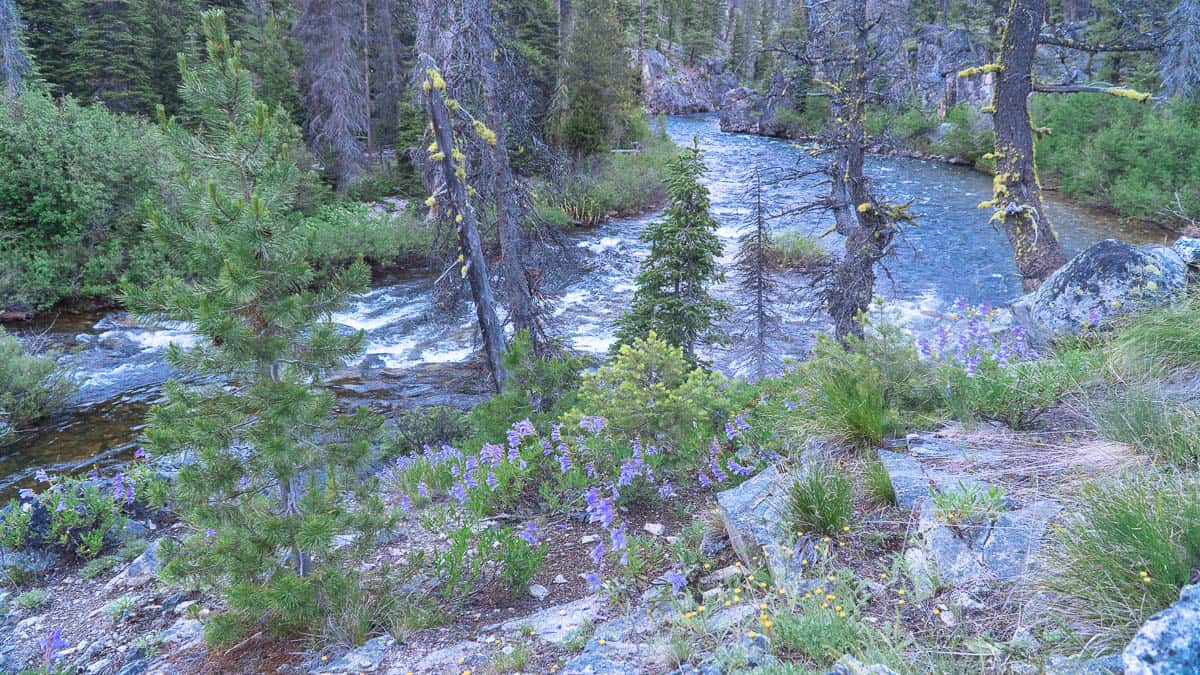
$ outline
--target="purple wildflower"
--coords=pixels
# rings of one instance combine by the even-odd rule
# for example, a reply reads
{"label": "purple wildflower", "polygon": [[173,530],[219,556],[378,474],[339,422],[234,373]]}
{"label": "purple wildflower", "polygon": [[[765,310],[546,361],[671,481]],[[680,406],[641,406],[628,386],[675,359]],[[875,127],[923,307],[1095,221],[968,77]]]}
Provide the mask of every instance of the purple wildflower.
{"label": "purple wildflower", "polygon": [[429,499],[429,491],[426,483],[422,481],[418,483],[417,487],[417,491],[420,497],[425,499]]}
{"label": "purple wildflower", "polygon": [[538,529],[534,523],[530,521],[524,527],[519,534],[520,538],[531,545],[536,545],[538,542]]}
{"label": "purple wildflower", "polygon": [[600,575],[594,572],[590,572],[585,575],[585,579],[591,591],[599,591],[602,587],[602,583]]}
{"label": "purple wildflower", "polygon": [[560,472],[564,474],[571,468],[571,464],[570,459],[568,454],[564,452],[563,454],[559,455],[558,459],[560,467]]}
{"label": "purple wildflower", "polygon": [[495,491],[499,484],[497,477],[494,471],[490,471],[487,477],[486,482],[488,486],[490,491]]}
{"label": "purple wildflower", "polygon": [[205,536],[205,540],[210,540],[215,536],[216,532],[212,527],[206,529]]}
{"label": "purple wildflower", "polygon": [[603,543],[598,543],[590,550],[590,555],[595,564],[599,565],[603,560],[605,549]]}
{"label": "purple wildflower", "polygon": [[41,650],[41,656],[43,663],[50,664],[63,657],[57,653],[69,645],[62,637],[60,628],[55,628],[46,639],[39,642],[39,646]]}
{"label": "purple wildflower", "polygon": [[451,488],[451,495],[461,504],[466,502],[466,490],[462,483],[456,481]]}
{"label": "purple wildflower", "polygon": [[35,479],[39,482],[43,482],[47,483],[51,480],[47,472],[43,469],[38,469],[35,473]]}
{"label": "purple wildflower", "polygon": [[671,585],[673,593],[678,594],[687,586],[687,580],[686,576],[682,574],[678,565],[676,567],[666,573],[664,577]]}
{"label": "purple wildflower", "polygon": [[727,480],[727,475],[723,472],[718,464],[715,460],[710,460],[709,467],[713,475],[717,481],[722,483]]}
{"label": "purple wildflower", "polygon": [[669,479],[665,479],[662,483],[658,490],[660,497],[667,498],[674,496],[675,492]]}
{"label": "purple wildflower", "polygon": [[727,421],[724,426],[727,440],[732,441],[736,436],[736,432],[732,424]]}
{"label": "purple wildflower", "polygon": [[400,500],[400,504],[403,509],[407,512],[411,512],[413,510],[413,506],[412,502],[410,498],[407,494],[402,494]]}
{"label": "purple wildflower", "polygon": [[586,465],[585,469],[588,477],[594,479],[596,479],[598,476],[594,461],[589,461]]}
{"label": "purple wildflower", "polygon": [[250,479],[244,475],[239,478],[239,487],[244,490],[244,489],[248,488],[250,484]]}
{"label": "purple wildflower", "polygon": [[711,482],[703,471],[704,470],[697,471],[697,476],[698,482],[700,486],[706,488],[711,487],[712,483]]}
{"label": "purple wildflower", "polygon": [[624,526],[622,526],[610,531],[610,536],[613,551],[621,551],[625,549],[627,545],[627,538],[624,530]]}

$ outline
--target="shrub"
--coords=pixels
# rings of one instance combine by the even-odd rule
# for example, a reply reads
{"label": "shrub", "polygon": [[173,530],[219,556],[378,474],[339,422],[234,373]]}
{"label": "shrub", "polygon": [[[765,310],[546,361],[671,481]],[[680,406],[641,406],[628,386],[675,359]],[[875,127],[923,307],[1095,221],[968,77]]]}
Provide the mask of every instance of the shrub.
{"label": "shrub", "polygon": [[79,569],[79,576],[84,579],[90,580],[100,576],[112,569],[117,562],[117,558],[110,556],[105,556],[90,561]]}
{"label": "shrub", "polygon": [[31,87],[13,102],[19,113],[0,99],[0,308],[45,309],[66,298],[114,297],[123,278],[140,283],[158,278],[164,257],[143,230],[146,212],[143,203],[156,198],[157,181],[164,167],[158,128],[137,117],[111,113],[102,105],[83,106],[70,97],[55,100],[39,87]]}
{"label": "shrub", "polygon": [[605,153],[575,160],[566,168],[563,180],[559,183],[541,186],[535,193],[535,204],[548,222],[592,226],[600,223],[612,215],[631,215],[643,212],[660,204],[666,199],[667,192],[664,180],[668,164],[678,153],[678,149],[670,139],[660,135],[652,135],[639,153]]}
{"label": "shrub", "polygon": [[418,453],[426,446],[437,448],[444,444],[453,445],[470,437],[473,432],[473,427],[467,414],[455,408],[444,406],[430,406],[407,411],[396,422],[388,449],[390,456],[411,455]]}
{"label": "shrub", "polygon": [[575,409],[567,415],[567,426],[574,426],[586,415],[604,417],[610,429],[627,439],[640,438],[657,442],[668,442],[677,450],[695,452],[701,448],[705,439],[714,437],[729,414],[723,397],[726,381],[722,375],[691,366],[680,348],[671,346],[653,333],[620,347],[614,359],[597,371],[584,376]]}
{"label": "shrub", "polygon": [[544,358],[534,353],[528,335],[522,332],[512,338],[501,361],[507,373],[504,391],[474,408],[471,413],[471,420],[481,437],[491,440],[502,438],[515,420],[551,418],[572,407],[581,379],[581,373],[585,364],[583,360],[564,353]]}
{"label": "shrub", "polygon": [[18,609],[25,610],[38,608],[46,603],[50,599],[50,594],[48,590],[38,588],[25,591],[19,594],[14,598],[13,603]]}
{"label": "shrub", "polygon": [[1118,395],[1114,395],[1097,403],[1093,408],[1093,416],[1101,433],[1111,440],[1124,443],[1165,461],[1184,467],[1195,467],[1200,457],[1200,416],[1193,407],[1163,399],[1144,388],[1135,388]]}
{"label": "shrub", "polygon": [[[135,484],[119,473],[109,485],[103,485],[97,480],[64,476],[52,477],[40,474],[41,481],[50,483],[49,488],[38,494],[23,490],[24,503],[11,500],[0,524],[0,544],[14,548],[46,544],[64,549],[86,559],[96,558],[104,549],[110,538],[110,533],[120,529],[126,518],[122,509],[133,504],[136,491]],[[34,528],[34,511],[42,511],[46,513],[45,525]]]}
{"label": "shrub", "polygon": [[304,227],[311,239],[310,256],[319,268],[341,267],[362,257],[373,263],[382,264],[394,263],[397,259],[422,258],[429,254],[434,235],[433,229],[421,221],[411,210],[392,214],[373,212],[364,204],[339,203],[320,207],[312,214],[304,218]]}
{"label": "shrub", "polygon": [[882,372],[876,363],[858,349],[863,342],[852,338],[846,348],[827,335],[820,335],[814,348],[812,358],[801,365],[799,371],[809,413],[800,424],[814,426],[817,433],[838,436],[855,445],[864,446],[876,445],[894,425],[895,413],[888,406]]}
{"label": "shrub", "polygon": [[1037,125],[1051,128],[1054,132],[1040,139],[1037,147],[1039,168],[1046,179],[1059,182],[1064,192],[1076,198],[1109,204],[1123,216],[1149,220],[1159,219],[1164,206],[1174,203],[1176,193],[1191,219],[1200,217],[1200,105],[1194,101],[1175,101],[1165,105],[1149,106],[1120,97],[1075,94],[1067,96],[1035,94],[1031,103],[1031,113]]}
{"label": "shrub", "polygon": [[1040,359],[1008,363],[1003,363],[995,358],[985,358],[978,361],[973,371],[969,367],[952,366],[945,372],[948,386],[950,410],[961,420],[968,423],[977,418],[1000,421],[1015,429],[1027,429],[1037,418],[1061,399],[1066,392],[1079,388],[1092,378],[1094,356],[1086,350],[1071,349]]}
{"label": "shrub", "polygon": [[808,466],[790,487],[784,507],[788,527],[795,532],[808,532],[813,531],[832,535],[840,532],[849,525],[853,510],[853,482],[847,474],[824,462],[816,462]]}
{"label": "shrub", "polygon": [[956,487],[944,490],[934,490],[931,495],[931,500],[934,506],[935,517],[942,522],[955,527],[974,525],[993,520],[1004,510],[1003,504],[1004,494],[1003,489],[997,486],[990,485],[985,488],[978,484],[959,481]]}
{"label": "shrub", "polygon": [[828,251],[817,238],[800,232],[790,231],[775,235],[770,241],[768,259],[773,266],[786,269],[814,269],[829,261],[830,255]]}
{"label": "shrub", "polygon": [[947,110],[944,122],[951,125],[934,146],[937,151],[951,157],[958,157],[977,164],[983,156],[993,151],[994,137],[992,130],[981,124],[980,113],[966,104],[958,104]]}
{"label": "shrub", "polygon": [[[63,409],[77,387],[71,375],[57,365],[55,352],[46,352],[36,355],[32,353],[15,337],[10,335],[0,326],[0,427],[8,426],[19,429],[46,417],[52,416]],[[0,443],[4,434],[0,431]]]}
{"label": "shrub", "polygon": [[1053,528],[1042,585],[1056,596],[1046,607],[1069,625],[1075,625],[1085,639],[1091,637],[1097,646],[1124,644],[1151,615],[1173,603],[1200,563],[1200,480],[1189,473],[1157,473],[1086,484],[1073,513]]}

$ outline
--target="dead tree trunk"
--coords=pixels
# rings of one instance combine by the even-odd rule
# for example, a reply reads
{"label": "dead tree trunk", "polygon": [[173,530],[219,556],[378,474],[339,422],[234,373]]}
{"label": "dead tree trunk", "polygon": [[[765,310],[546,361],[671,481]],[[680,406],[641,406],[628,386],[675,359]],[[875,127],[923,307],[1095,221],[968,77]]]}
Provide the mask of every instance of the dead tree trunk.
{"label": "dead tree trunk", "polygon": [[503,338],[502,328],[495,311],[495,302],[482,249],[475,213],[471,207],[465,180],[465,168],[457,162],[451,115],[445,101],[445,82],[432,58],[423,54],[420,58],[421,67],[425,74],[423,88],[427,90],[428,109],[443,176],[445,194],[449,202],[448,215],[455,222],[459,237],[461,274],[468,279],[482,337],[485,354],[496,393],[502,392],[505,374],[501,361]]}
{"label": "dead tree trunk", "polygon": [[1014,253],[1015,262],[1027,290],[1033,290],[1065,262],[1066,256],[1043,209],[1035,163],[1033,131],[1028,111],[1028,99],[1033,89],[1033,65],[1047,0],[1013,0],[1003,35],[999,59],[994,102],[995,151],[997,166],[992,205],[995,211],[993,218],[1001,221]]}
{"label": "dead tree trunk", "polygon": [[509,159],[506,141],[506,124],[500,98],[499,70],[496,56],[498,48],[493,32],[494,22],[489,0],[474,0],[475,14],[471,22],[478,31],[476,42],[480,56],[480,70],[485,118],[492,135],[487,140],[491,157],[501,254],[500,269],[503,280],[503,294],[515,331],[527,331],[536,352],[542,352],[544,342],[523,261],[524,244],[521,229],[522,210],[517,198],[517,189]]}

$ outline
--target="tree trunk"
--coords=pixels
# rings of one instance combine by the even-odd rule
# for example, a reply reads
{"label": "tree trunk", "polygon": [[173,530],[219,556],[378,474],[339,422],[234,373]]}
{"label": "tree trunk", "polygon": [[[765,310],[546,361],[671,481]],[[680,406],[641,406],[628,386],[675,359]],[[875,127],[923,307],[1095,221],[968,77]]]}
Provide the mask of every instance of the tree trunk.
{"label": "tree trunk", "polygon": [[[455,221],[459,237],[464,273],[468,280],[482,336],[486,358],[493,380],[494,388],[497,393],[502,391],[505,375],[501,362],[503,347],[502,328],[495,312],[495,300],[490,283],[474,212],[470,206],[466,185],[458,176],[459,167],[454,155],[454,143],[451,117],[445,102],[444,92],[436,86],[431,86],[428,95],[428,107],[435,140],[442,157],[441,166],[445,188],[450,204],[448,213]],[[438,70],[432,58],[423,54],[420,58],[421,68],[426,73],[427,81],[433,79],[427,74]]]}
{"label": "tree trunk", "polygon": [[1032,74],[1038,36],[1041,30],[1047,0],[1013,0],[1002,42],[996,83],[994,119],[997,168],[993,206],[1013,249],[1015,262],[1027,290],[1033,290],[1065,262],[1066,257],[1053,229],[1044,213],[1034,159],[1034,140],[1028,109],[1028,99],[1033,89]]}
{"label": "tree trunk", "polygon": [[835,156],[834,172],[831,185],[836,230],[845,237],[845,254],[835,271],[828,299],[830,315],[834,323],[836,337],[843,342],[848,335],[863,335],[858,316],[867,310],[873,297],[876,277],[874,266],[885,254],[895,235],[895,228],[877,206],[871,194],[864,172],[865,142],[865,100],[867,92],[866,66],[869,28],[866,17],[866,0],[851,0],[846,10],[846,30],[853,35],[849,72],[841,84],[842,91],[834,93],[833,113],[845,121],[838,130],[840,143]]}
{"label": "tree trunk", "polygon": [[481,77],[487,125],[496,136],[491,148],[499,236],[501,247],[501,271],[504,283],[504,296],[515,331],[527,331],[535,351],[540,353],[544,344],[523,262],[523,239],[521,231],[521,208],[516,197],[516,186],[510,164],[506,141],[506,125],[500,99],[500,82],[496,57],[497,45],[492,32],[494,23],[489,0],[475,0],[477,8],[474,24],[479,32],[477,43],[481,57]]}

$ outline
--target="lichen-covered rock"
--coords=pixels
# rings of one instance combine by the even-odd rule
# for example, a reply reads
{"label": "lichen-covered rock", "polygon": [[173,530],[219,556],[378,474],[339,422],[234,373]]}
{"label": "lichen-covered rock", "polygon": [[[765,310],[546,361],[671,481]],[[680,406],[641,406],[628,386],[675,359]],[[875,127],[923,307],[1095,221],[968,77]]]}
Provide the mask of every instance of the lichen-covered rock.
{"label": "lichen-covered rock", "polygon": [[1188,265],[1194,267],[1200,267],[1200,239],[1191,237],[1180,237],[1172,247],[1173,251],[1180,256],[1183,261]]}
{"label": "lichen-covered rock", "polygon": [[358,673],[373,672],[380,666],[390,647],[395,644],[395,640],[390,636],[385,635],[371,639],[358,648],[351,650],[335,661],[314,671],[320,673]]}
{"label": "lichen-covered rock", "polygon": [[775,516],[775,509],[780,500],[785,497],[789,479],[772,466],[734,488],[717,493],[717,500],[721,517],[734,550],[746,565],[751,565],[761,553],[763,546],[770,544],[778,538],[777,528],[778,520]]}
{"label": "lichen-covered rock", "polygon": [[1153,616],[1143,625],[1123,652],[1122,659],[1126,675],[1180,675],[1200,673],[1200,583],[1184,587],[1177,602]]}
{"label": "lichen-covered rock", "polygon": [[1141,308],[1172,303],[1180,298],[1186,286],[1187,266],[1178,253],[1166,247],[1140,248],[1121,241],[1109,239],[1093,244],[1048,278],[1036,292],[1026,295],[1012,305],[1013,313],[1037,344],[1046,344],[1058,338],[1080,335],[1087,329],[1105,325],[1109,320]]}

